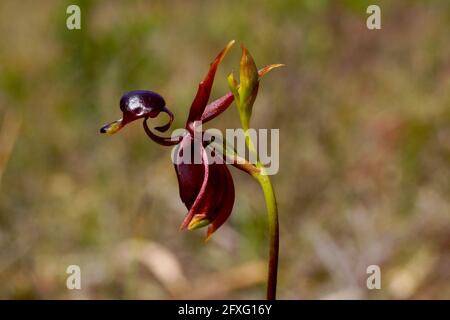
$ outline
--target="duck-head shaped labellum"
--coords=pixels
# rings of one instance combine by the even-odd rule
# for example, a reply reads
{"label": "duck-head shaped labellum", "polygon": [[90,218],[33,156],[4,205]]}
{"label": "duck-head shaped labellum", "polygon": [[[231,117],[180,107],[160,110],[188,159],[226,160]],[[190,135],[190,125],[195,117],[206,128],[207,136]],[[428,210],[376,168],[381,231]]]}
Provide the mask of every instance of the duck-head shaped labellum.
{"label": "duck-head shaped labellum", "polygon": [[165,125],[154,128],[161,132],[165,132],[170,126],[174,118],[172,113],[166,106],[166,104],[162,96],[152,91],[140,90],[135,90],[124,94],[120,100],[120,108],[123,114],[123,117],[104,126],[100,130],[101,133],[114,134],[127,124],[141,118],[154,118],[159,115],[160,112],[164,112],[168,114],[171,120]]}

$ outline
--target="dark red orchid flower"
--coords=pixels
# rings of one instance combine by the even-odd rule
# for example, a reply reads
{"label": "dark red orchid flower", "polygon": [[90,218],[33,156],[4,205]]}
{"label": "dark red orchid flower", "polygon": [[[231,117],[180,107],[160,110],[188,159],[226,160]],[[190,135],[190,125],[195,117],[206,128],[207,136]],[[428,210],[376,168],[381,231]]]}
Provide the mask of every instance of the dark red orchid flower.
{"label": "dark red orchid flower", "polygon": [[[235,41],[231,41],[218,55],[211,64],[209,70],[204,79],[200,82],[197,93],[192,103],[186,124],[186,131],[183,135],[173,138],[159,136],[148,127],[147,119],[156,117],[161,112],[167,113],[170,117],[170,122],[163,126],[154,128],[161,132],[167,131],[173,120],[173,115],[168,109],[163,98],[155,92],[139,90],[126,93],[121,99],[120,108],[123,113],[123,118],[106,125],[100,129],[101,133],[113,134],[132,121],[142,118],[145,131],[150,138],[157,143],[166,146],[178,145],[175,156],[175,168],[179,184],[179,191],[181,199],[187,208],[188,212],[180,228],[192,230],[208,225],[207,239],[225,222],[230,215],[234,204],[235,194],[232,177],[226,165],[218,163],[209,163],[203,142],[199,143],[200,148],[195,148],[194,140],[199,138],[194,132],[197,125],[211,120],[228,108],[234,100],[233,93],[229,93],[209,104],[208,103],[216,71],[218,66],[228,51],[233,45]],[[196,156],[201,159],[201,163],[185,163],[179,158],[189,151],[192,157]],[[202,133],[199,137],[202,141]],[[236,165],[242,169],[242,165]]]}

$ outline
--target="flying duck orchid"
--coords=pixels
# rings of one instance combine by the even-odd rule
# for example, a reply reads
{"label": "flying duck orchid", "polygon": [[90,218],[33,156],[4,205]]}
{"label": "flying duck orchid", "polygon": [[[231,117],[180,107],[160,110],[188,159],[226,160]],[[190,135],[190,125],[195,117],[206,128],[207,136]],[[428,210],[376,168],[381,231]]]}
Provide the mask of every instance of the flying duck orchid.
{"label": "flying duck orchid", "polygon": [[[122,118],[104,126],[100,129],[101,133],[113,134],[117,132],[127,124],[142,118],[145,131],[150,138],[157,143],[166,146],[179,144],[176,154],[175,168],[179,184],[179,191],[181,199],[189,211],[180,228],[192,230],[208,225],[207,239],[227,220],[231,213],[235,198],[234,186],[231,174],[225,164],[209,163],[203,143],[199,143],[200,148],[195,148],[194,133],[196,126],[214,118],[230,106],[234,99],[233,94],[229,93],[209,104],[208,102],[216,71],[218,66],[228,51],[233,45],[235,41],[231,41],[219,54],[212,63],[208,72],[200,84],[196,95],[192,103],[186,125],[186,134],[173,138],[163,137],[156,134],[148,127],[147,118],[154,118],[162,112],[169,114],[170,120],[166,125],[153,128],[158,131],[163,132],[167,131],[174,118],[173,114],[166,106],[164,98],[155,92],[142,90],[131,91],[122,96],[120,103],[120,108],[123,114]],[[202,160],[200,164],[190,160],[186,163],[182,161],[183,153],[189,151],[193,158],[198,157]],[[201,132],[199,136],[203,141]]]}
{"label": "flying duck orchid", "polygon": [[[234,39],[220,52],[211,64],[209,70],[204,78],[200,83],[196,94],[190,108],[187,120],[182,134],[169,137],[161,136],[150,129],[147,122],[148,118],[156,118],[161,112],[169,115],[169,122],[163,126],[155,127],[155,131],[166,132],[170,127],[174,118],[173,114],[167,107],[164,98],[155,92],[143,90],[131,91],[123,95],[120,101],[120,108],[123,114],[121,119],[111,122],[100,129],[101,133],[112,134],[116,133],[126,125],[139,119],[143,119],[143,128],[150,139],[163,146],[176,146],[172,158],[178,180],[180,197],[188,211],[182,223],[180,228],[192,230],[207,226],[207,240],[227,220],[232,211],[235,199],[235,191],[232,177],[228,168],[224,162],[211,161],[208,155],[207,148],[213,141],[204,138],[206,134],[200,130],[202,124],[213,119],[224,111],[235,101],[240,115],[243,130],[248,131],[252,107],[258,91],[259,79],[272,69],[282,65],[270,65],[258,71],[248,51],[243,47],[240,69],[240,84],[238,84],[231,73],[228,79],[231,91],[220,98],[208,104],[212,86],[218,66],[234,43]],[[242,158],[222,144],[215,142],[216,150],[221,150],[221,157],[228,159],[232,158],[231,164],[251,175],[262,185],[265,194],[273,194],[272,207],[276,205],[270,181],[264,173],[264,166],[260,163],[252,164]],[[276,288],[276,264],[279,247],[271,248],[271,260],[269,270],[275,278],[275,283],[269,279],[269,286],[273,292],[267,297],[274,298],[274,284]],[[248,149],[252,149],[251,141],[246,141]],[[276,234],[278,238],[278,224],[276,224]],[[264,188],[270,184],[269,192]],[[276,248],[276,258],[272,253]],[[271,231],[270,236],[276,235]]]}

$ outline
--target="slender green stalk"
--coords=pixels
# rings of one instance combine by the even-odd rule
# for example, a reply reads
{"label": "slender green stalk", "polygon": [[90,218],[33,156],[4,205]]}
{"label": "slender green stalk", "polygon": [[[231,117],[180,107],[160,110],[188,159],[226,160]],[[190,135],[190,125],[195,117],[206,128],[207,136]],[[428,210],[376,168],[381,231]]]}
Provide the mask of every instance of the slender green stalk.
{"label": "slender green stalk", "polygon": [[250,121],[252,110],[259,88],[259,81],[262,76],[274,68],[282,66],[282,64],[270,65],[258,71],[255,63],[252,57],[246,48],[242,45],[242,54],[240,64],[240,84],[235,79],[232,71],[227,78],[230,89],[234,96],[238,111],[242,128],[245,134],[245,143],[252,156],[256,156],[256,167],[260,170],[256,172],[249,172],[258,182],[263,190],[268,216],[269,238],[269,262],[268,271],[267,300],[276,300],[277,275],[279,250],[279,230],[277,204],[272,184],[270,179],[263,164],[259,161],[256,149],[252,142],[249,132]]}
{"label": "slender green stalk", "polygon": [[267,294],[267,300],[276,300],[277,276],[278,266],[279,244],[279,234],[278,213],[275,195],[271,181],[268,175],[258,174],[255,177],[260,184],[264,194],[268,217],[269,239],[269,258],[268,271]]}
{"label": "slender green stalk", "polygon": [[[263,164],[257,159],[257,166],[261,172],[252,174],[253,177],[257,180],[261,187],[264,195],[268,218],[269,238],[269,257],[268,270],[267,293],[267,300],[275,300],[276,298],[278,265],[279,247],[279,234],[278,211],[275,193],[269,175],[267,175]],[[256,150],[251,140],[247,130],[245,130],[245,141],[250,152],[256,153]]]}

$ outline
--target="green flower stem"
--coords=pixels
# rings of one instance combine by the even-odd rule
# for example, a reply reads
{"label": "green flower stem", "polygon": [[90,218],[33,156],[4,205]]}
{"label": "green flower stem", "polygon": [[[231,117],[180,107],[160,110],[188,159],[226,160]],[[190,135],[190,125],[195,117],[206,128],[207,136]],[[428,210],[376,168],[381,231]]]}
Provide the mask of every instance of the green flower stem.
{"label": "green flower stem", "polygon": [[[278,210],[274,189],[269,175],[267,175],[264,166],[258,159],[256,166],[260,169],[260,172],[252,174],[252,175],[259,183],[263,191],[268,217],[269,239],[269,257],[268,270],[267,293],[267,300],[275,300],[276,298],[278,265],[279,247],[279,233]],[[245,141],[250,152],[256,153],[256,150],[251,140],[247,130],[245,130]]]}
{"label": "green flower stem", "polygon": [[277,276],[278,266],[279,244],[279,235],[278,212],[275,195],[271,181],[268,175],[260,174],[256,174],[254,177],[260,184],[264,194],[268,217],[269,239],[269,260],[268,271],[267,294],[267,300],[276,300]]}

